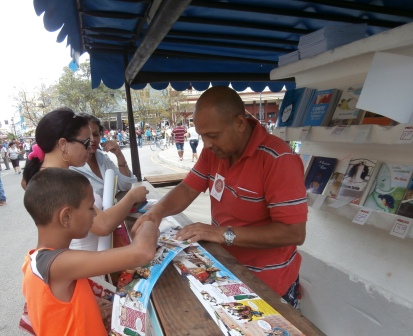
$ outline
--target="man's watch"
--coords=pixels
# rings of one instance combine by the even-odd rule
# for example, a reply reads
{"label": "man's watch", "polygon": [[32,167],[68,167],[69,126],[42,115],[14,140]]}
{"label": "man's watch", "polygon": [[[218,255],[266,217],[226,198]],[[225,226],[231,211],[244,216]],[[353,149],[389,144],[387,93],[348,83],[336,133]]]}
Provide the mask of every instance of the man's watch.
{"label": "man's watch", "polygon": [[228,246],[231,246],[233,243],[236,236],[232,227],[230,225],[226,230],[223,235],[225,240],[225,244]]}

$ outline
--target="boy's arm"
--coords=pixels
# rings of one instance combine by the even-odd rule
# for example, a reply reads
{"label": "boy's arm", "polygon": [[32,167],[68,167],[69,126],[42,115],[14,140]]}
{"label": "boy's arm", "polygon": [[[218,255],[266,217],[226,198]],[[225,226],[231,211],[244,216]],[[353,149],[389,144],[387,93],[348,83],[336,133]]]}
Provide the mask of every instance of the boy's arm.
{"label": "boy's arm", "polygon": [[156,250],[159,233],[158,227],[151,222],[145,222],[137,232],[131,244],[125,247],[115,248],[103,251],[95,252],[76,250],[67,250],[58,255],[53,262],[50,268],[50,284],[52,292],[67,289],[74,280],[97,276],[133,268],[146,265],[154,258]]}
{"label": "boy's arm", "polygon": [[106,236],[113,232],[119,225],[127,216],[135,203],[143,202],[146,198],[146,196],[149,191],[144,187],[137,187],[139,188],[134,188],[128,191],[126,195],[116,204],[110,208],[104,211],[100,210],[95,207],[95,210],[97,214],[94,218],[92,227],[90,231],[94,233],[99,236]]}

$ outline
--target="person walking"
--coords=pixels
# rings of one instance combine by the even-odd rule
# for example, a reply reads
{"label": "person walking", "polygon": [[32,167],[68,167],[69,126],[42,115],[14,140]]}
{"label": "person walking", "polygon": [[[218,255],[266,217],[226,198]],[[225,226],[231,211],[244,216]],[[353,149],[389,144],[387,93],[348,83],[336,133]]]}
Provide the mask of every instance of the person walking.
{"label": "person walking", "polygon": [[0,174],[0,206],[2,206],[6,204],[6,199],[7,201],[5,194],[3,185],[1,177],[1,172]]}
{"label": "person walking", "polygon": [[185,135],[186,131],[184,127],[182,126],[182,122],[179,122],[172,132],[174,136],[175,140],[175,144],[178,152],[178,155],[181,162],[183,159],[184,149]]}
{"label": "person walking", "polygon": [[195,127],[193,122],[190,122],[190,126],[188,129],[187,133],[187,137],[189,140],[192,151],[192,162],[198,160],[197,148],[199,141],[199,134],[196,132]]}
{"label": "person walking", "polygon": [[142,131],[140,127],[138,127],[137,131],[136,129],[137,143],[140,148],[142,148],[143,141],[142,138]]}
{"label": "person walking", "polygon": [[6,154],[11,161],[15,172],[15,174],[21,174],[21,170],[19,162],[19,157],[18,157],[21,152],[17,147],[14,142],[10,142],[9,144],[9,148]]}
{"label": "person walking", "polygon": [[6,154],[7,154],[7,143],[4,143],[0,150],[1,156],[5,165],[6,169],[6,170],[10,170],[10,160]]}

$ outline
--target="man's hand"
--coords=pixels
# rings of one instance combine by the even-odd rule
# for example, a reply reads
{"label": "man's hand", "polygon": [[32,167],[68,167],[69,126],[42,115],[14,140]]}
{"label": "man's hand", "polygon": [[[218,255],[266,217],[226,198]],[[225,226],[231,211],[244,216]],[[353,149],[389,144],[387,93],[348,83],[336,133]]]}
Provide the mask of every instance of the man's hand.
{"label": "man's hand", "polygon": [[148,221],[152,222],[155,227],[159,228],[162,218],[158,218],[154,212],[151,213],[150,210],[149,212],[145,213],[137,219],[131,230],[131,236],[134,237],[140,229],[143,224],[144,223]]}
{"label": "man's hand", "polygon": [[223,235],[227,227],[221,227],[203,223],[197,222],[198,223],[191,224],[186,226],[177,233],[176,239],[183,241],[188,241],[188,243],[192,243],[200,241],[204,241],[220,243],[224,243],[225,241]]}

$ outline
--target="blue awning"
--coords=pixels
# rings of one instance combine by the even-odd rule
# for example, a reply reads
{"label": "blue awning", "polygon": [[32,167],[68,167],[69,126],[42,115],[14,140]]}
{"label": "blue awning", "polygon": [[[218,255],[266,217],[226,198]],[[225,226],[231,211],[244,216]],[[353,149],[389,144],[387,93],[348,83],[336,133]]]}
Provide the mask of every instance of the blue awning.
{"label": "blue awning", "polygon": [[311,1],[283,0],[123,0],[67,0],[63,1],[47,0],[34,0],[34,7],[38,16],[44,13],[44,27],[50,31],[60,30],[57,42],[67,41],[75,58],[84,53],[89,53],[92,73],[92,86],[97,87],[102,82],[111,89],[121,88],[127,78],[133,89],[144,88],[148,82],[153,88],[162,89],[171,84],[175,90],[184,90],[190,87],[202,91],[210,85],[231,85],[240,92],[248,87],[257,92],[262,91],[267,85],[274,92],[280,91],[285,84],[288,89],[295,87],[294,78],[288,78],[278,81],[269,81],[270,70],[278,66],[278,57],[297,49],[299,38],[325,26],[340,23],[367,23],[367,36],[413,21],[413,2],[401,0],[356,0],[352,1],[316,0]]}

